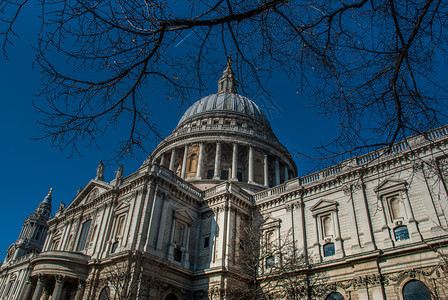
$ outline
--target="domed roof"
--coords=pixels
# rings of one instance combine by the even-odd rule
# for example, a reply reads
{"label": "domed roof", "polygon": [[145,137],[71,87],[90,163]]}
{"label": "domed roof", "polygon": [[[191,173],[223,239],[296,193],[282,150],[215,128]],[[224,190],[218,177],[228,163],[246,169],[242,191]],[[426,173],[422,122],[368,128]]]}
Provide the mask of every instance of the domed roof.
{"label": "domed roof", "polygon": [[207,96],[194,103],[184,114],[180,120],[178,126],[188,120],[203,114],[219,112],[242,114],[251,118],[270,128],[269,122],[267,118],[258,106],[251,100],[241,95],[234,93],[219,93]]}

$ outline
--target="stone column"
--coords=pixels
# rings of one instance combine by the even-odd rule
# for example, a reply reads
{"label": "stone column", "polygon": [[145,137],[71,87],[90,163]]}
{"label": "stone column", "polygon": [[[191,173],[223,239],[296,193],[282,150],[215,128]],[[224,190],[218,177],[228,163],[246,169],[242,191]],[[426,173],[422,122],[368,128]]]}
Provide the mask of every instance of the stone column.
{"label": "stone column", "polygon": [[361,200],[355,202],[360,204],[361,209],[359,210],[361,213],[361,224],[364,224],[364,246],[365,248],[369,247],[369,250],[373,248],[373,249],[377,249],[376,244],[374,237],[373,231],[372,222],[370,215],[368,204],[363,177],[361,174],[361,182],[359,186],[354,190],[360,189],[361,196]]}
{"label": "stone column", "polygon": [[408,218],[409,226],[408,225],[409,231],[409,235],[410,233],[411,238],[418,240],[416,241],[421,241],[422,239],[421,232],[420,234],[419,229],[413,213],[411,204],[409,200],[408,193],[406,189],[405,189],[401,192],[403,192],[402,198],[401,198],[403,202],[405,211]]}
{"label": "stone column", "polygon": [[43,292],[41,298],[41,300],[48,300],[50,296],[50,292],[47,287],[44,287]]}
{"label": "stone column", "polygon": [[280,184],[280,166],[278,158],[275,158],[275,162],[274,160],[275,166],[275,184],[276,186]]}
{"label": "stone column", "polygon": [[199,153],[197,169],[196,176],[197,177],[200,179],[202,179],[203,162],[204,156],[204,143],[200,143],[199,148]]}
{"label": "stone column", "polygon": [[37,283],[33,296],[32,300],[39,300],[41,297],[43,291],[44,285],[44,276],[41,274],[39,274]]}
{"label": "stone column", "polygon": [[221,142],[218,141],[216,144],[215,162],[214,169],[214,175],[213,179],[220,179],[220,167],[221,149]]}
{"label": "stone column", "polygon": [[161,212],[160,225],[158,228],[157,236],[157,240],[155,244],[155,248],[162,253],[163,241],[163,237],[165,233],[166,223],[167,223],[168,215],[171,211],[169,211],[170,204],[169,203],[169,198],[165,196],[167,195],[165,193],[161,193],[160,195],[162,202]]}
{"label": "stone column", "polygon": [[[344,250],[341,236],[340,227],[338,217],[338,215],[336,211],[333,211],[331,214],[332,218],[334,221],[333,225],[334,225],[335,232],[336,238],[335,236],[335,241],[336,247],[335,252],[340,252],[342,256],[345,256],[345,250]],[[357,225],[352,225],[355,226]]]}
{"label": "stone column", "polygon": [[56,281],[52,296],[52,300],[59,300],[61,295],[63,285],[64,281],[64,277],[60,275],[55,276],[55,278]]}
{"label": "stone column", "polygon": [[268,156],[266,153],[264,156],[264,185],[265,187],[269,187],[269,182],[268,165]]}
{"label": "stone column", "polygon": [[186,231],[187,229],[185,245],[183,250],[183,254],[182,265],[184,268],[190,269],[190,260],[189,249],[190,231],[190,225],[188,225]]}
{"label": "stone column", "polygon": [[319,261],[320,263],[322,260],[322,255],[321,250],[320,243],[319,226],[320,228],[319,221],[321,220],[318,220],[317,215],[313,215],[315,226],[315,241],[313,245],[314,247],[314,252],[317,253]]}
{"label": "stone column", "polygon": [[185,145],[184,152],[183,160],[182,164],[181,177],[183,179],[185,179],[187,163],[188,153],[189,146],[187,145]]}
{"label": "stone column", "polygon": [[288,181],[289,178],[288,169],[287,165],[284,165],[284,180],[287,181]]}
{"label": "stone column", "polygon": [[232,173],[231,180],[235,180],[236,181],[238,180],[237,175],[238,157],[238,145],[235,141],[233,144],[233,148],[232,165]]}
{"label": "stone column", "polygon": [[253,145],[251,145],[249,146],[248,165],[248,183],[254,183],[254,149]]}
{"label": "stone column", "polygon": [[164,166],[165,162],[165,153],[162,153],[160,163],[161,166]]}
{"label": "stone column", "polygon": [[85,281],[80,279],[78,281],[77,289],[74,300],[82,300],[85,288]]}
{"label": "stone column", "polygon": [[174,172],[175,170],[175,164],[176,150],[174,147],[171,152],[171,156],[170,161],[169,169]]}
{"label": "stone column", "polygon": [[29,277],[26,281],[23,293],[22,294],[22,298],[20,299],[24,299],[27,300],[31,298],[32,294],[33,282],[33,278]]}

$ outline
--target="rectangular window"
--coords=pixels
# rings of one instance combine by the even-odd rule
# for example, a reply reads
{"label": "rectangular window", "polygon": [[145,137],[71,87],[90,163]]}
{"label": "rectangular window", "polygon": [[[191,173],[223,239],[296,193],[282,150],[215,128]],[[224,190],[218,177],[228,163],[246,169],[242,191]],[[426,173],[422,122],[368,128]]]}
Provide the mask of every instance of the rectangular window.
{"label": "rectangular window", "polygon": [[78,244],[76,250],[77,251],[83,251],[85,248],[89,231],[91,223],[91,220],[88,220],[82,224],[81,233],[79,237]]}
{"label": "rectangular window", "polygon": [[407,227],[408,226],[400,226],[394,229],[394,233],[396,241],[400,241],[409,239],[409,233]]}
{"label": "rectangular window", "polygon": [[214,175],[214,170],[207,170],[207,179],[213,179]]}
{"label": "rectangular window", "polygon": [[203,247],[206,248],[208,248],[210,244],[210,237],[208,236],[204,238],[204,243]]}
{"label": "rectangular window", "polygon": [[115,253],[115,252],[118,247],[118,242],[114,242],[112,245],[111,249],[111,253]]}
{"label": "rectangular window", "polygon": [[221,177],[220,179],[224,180],[228,180],[229,178],[229,171],[227,170],[221,170]]}
{"label": "rectangular window", "polygon": [[335,250],[334,243],[329,243],[323,246],[324,253],[324,257],[332,256],[335,255]]}
{"label": "rectangular window", "polygon": [[175,247],[177,248],[174,248],[173,253],[173,259],[178,262],[181,262],[182,258],[182,251],[179,247]]}
{"label": "rectangular window", "polygon": [[237,177],[238,181],[242,182],[243,181],[242,178],[242,172],[237,172]]}
{"label": "rectangular window", "polygon": [[266,259],[266,269],[271,269],[275,264],[275,257],[271,255],[272,256],[268,256]]}

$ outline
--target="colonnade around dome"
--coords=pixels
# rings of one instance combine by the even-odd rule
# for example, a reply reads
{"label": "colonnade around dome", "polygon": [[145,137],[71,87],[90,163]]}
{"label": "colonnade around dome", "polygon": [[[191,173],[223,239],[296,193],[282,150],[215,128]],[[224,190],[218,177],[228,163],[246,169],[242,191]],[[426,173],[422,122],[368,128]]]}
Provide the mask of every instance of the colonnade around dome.
{"label": "colonnade around dome", "polygon": [[217,142],[202,142],[175,147],[163,153],[157,158],[157,162],[162,166],[167,168],[174,172],[180,177],[188,181],[214,181],[231,180],[250,184],[265,188],[278,185],[294,177],[294,171],[283,161],[277,157],[269,154],[261,149],[257,149],[254,145],[244,143],[216,141]]}

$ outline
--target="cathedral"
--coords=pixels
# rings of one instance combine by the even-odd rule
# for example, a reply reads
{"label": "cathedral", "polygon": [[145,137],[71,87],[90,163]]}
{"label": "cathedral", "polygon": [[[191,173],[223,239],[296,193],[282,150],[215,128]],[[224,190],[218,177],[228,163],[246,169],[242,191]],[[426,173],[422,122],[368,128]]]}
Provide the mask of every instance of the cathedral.
{"label": "cathedral", "polygon": [[253,101],[237,93],[238,82],[229,62],[218,83],[218,92],[202,98],[188,108],[171,134],[161,142],[136,172],[123,177],[123,166],[119,167],[113,180],[105,181],[103,163],[98,166],[96,175],[66,206],[62,203],[52,215],[52,190],[25,221],[18,239],[8,248],[6,258],[0,269],[0,299],[65,300],[149,299],[172,300],[221,299],[321,299],[330,300],[353,299],[447,299],[448,283],[448,205],[447,174],[448,125],[423,135],[413,136],[390,147],[345,160],[329,168],[297,178],[297,167],[289,152],[276,137],[266,116]]}

